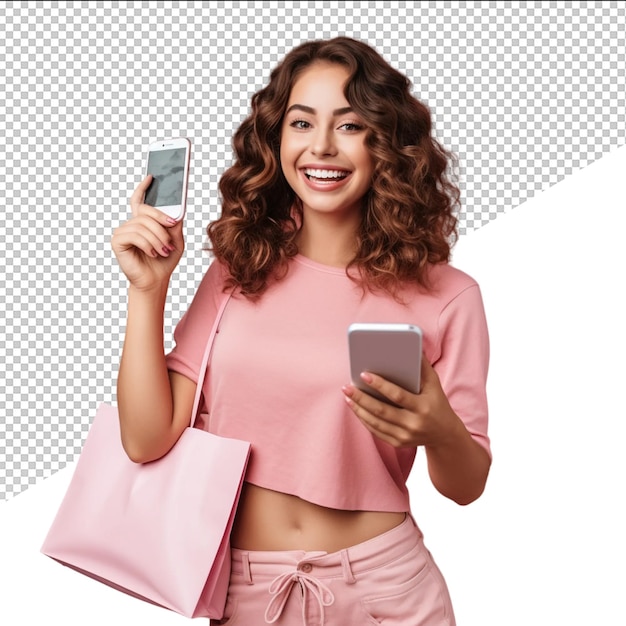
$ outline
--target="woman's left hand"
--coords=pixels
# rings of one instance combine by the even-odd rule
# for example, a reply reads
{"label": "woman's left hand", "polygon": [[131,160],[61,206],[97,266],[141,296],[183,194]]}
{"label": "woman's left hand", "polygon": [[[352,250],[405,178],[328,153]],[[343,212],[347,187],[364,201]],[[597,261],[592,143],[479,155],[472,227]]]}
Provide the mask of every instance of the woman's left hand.
{"label": "woman's left hand", "polygon": [[389,399],[390,403],[381,401],[351,385],[346,385],[342,389],[348,404],[369,431],[379,438],[395,447],[411,447],[422,446],[437,447],[453,437],[460,421],[452,409],[441,386],[438,375],[428,360],[423,354],[420,393],[415,395],[381,377],[368,372],[362,374],[363,381]]}

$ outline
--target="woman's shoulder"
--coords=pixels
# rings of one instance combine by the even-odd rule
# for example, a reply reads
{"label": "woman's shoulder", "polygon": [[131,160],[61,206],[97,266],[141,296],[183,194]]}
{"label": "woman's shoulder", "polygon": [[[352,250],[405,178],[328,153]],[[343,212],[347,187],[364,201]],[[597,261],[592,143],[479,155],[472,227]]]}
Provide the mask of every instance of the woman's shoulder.
{"label": "woman's shoulder", "polygon": [[183,317],[183,318],[202,319],[210,315],[219,308],[219,305],[225,291],[227,276],[227,271],[224,265],[212,257],[208,266],[199,280],[194,292],[193,297]]}
{"label": "woman's shoulder", "polygon": [[479,288],[477,280],[471,275],[450,263],[441,263],[431,265],[428,272],[429,286],[429,290],[432,295],[444,301],[449,301],[470,288]]}

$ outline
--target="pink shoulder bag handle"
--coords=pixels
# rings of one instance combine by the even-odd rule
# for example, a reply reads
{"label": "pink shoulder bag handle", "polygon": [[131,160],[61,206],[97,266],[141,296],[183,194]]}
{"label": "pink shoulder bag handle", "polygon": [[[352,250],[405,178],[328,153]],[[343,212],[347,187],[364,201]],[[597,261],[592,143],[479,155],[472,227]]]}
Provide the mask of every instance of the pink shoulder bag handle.
{"label": "pink shoulder bag handle", "polygon": [[190,424],[170,451],[160,459],[146,464],[134,464],[124,452],[121,442],[117,408],[101,403],[90,428],[67,491],[41,548],[42,553],[79,572],[125,593],[189,617],[222,618],[230,576],[230,551],[229,538],[250,452],[249,442],[221,437],[194,427],[201,396],[203,382],[220,320],[231,294],[224,294],[203,355]]}

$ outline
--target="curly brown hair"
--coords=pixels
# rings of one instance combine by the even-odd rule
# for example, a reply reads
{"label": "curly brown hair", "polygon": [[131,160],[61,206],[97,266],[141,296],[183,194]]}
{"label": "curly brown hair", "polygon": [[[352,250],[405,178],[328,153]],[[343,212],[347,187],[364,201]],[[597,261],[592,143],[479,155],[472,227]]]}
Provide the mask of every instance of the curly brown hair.
{"label": "curly brown hair", "polygon": [[238,286],[243,294],[252,298],[260,296],[271,281],[286,275],[289,259],[299,253],[295,242],[302,213],[299,201],[285,179],[280,164],[281,127],[292,86],[303,71],[314,63],[326,62],[343,65],[350,73],[345,88],[345,98],[367,127],[366,143],[375,163],[371,187],[364,199],[363,216],[357,235],[357,252],[345,271],[366,290],[383,290],[395,295],[408,283],[428,287],[428,265],[448,261],[457,233],[456,211],[460,195],[458,187],[453,181],[453,166],[457,159],[432,136],[432,123],[429,108],[410,93],[410,80],[391,66],[369,44],[347,37],[337,38],[306,42],[291,50],[271,73],[269,83],[251,97],[251,112],[233,135],[234,164],[225,171],[218,184],[223,206],[221,216],[207,227],[211,253],[228,268],[230,286]]}

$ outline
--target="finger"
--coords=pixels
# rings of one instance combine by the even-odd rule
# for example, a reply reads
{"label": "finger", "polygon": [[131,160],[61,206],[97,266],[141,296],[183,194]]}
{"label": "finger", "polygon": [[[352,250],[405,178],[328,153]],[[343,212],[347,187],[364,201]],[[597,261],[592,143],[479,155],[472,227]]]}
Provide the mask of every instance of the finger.
{"label": "finger", "polygon": [[387,402],[382,401],[352,385],[345,385],[343,391],[346,399],[351,401],[354,406],[359,408],[373,418],[384,421],[393,426],[401,426],[403,421],[403,409],[397,406],[393,406]]}
{"label": "finger", "polygon": [[170,239],[168,231],[149,218],[145,218],[139,217],[126,223],[115,231],[113,239],[113,244],[114,248],[120,251],[124,251],[134,247],[139,249],[149,256],[154,257],[158,255],[167,257],[176,249]]}
{"label": "finger", "polygon": [[421,376],[421,388],[423,392],[424,387],[439,382],[439,378],[436,371],[424,353],[422,353]]}
{"label": "finger", "polygon": [[181,248],[183,244],[183,221],[181,220],[176,221],[166,215],[166,227],[172,243],[177,248],[180,244]]}
{"label": "finger", "polygon": [[152,181],[152,175],[148,174],[139,184],[135,189],[129,201],[131,208],[134,212],[136,208],[143,204],[146,192],[149,186]]}
{"label": "finger", "polygon": [[378,428],[377,424],[369,422],[357,414],[365,428],[373,435],[379,439],[385,442],[394,447],[401,447],[402,445],[398,439],[392,435]]}
{"label": "finger", "polygon": [[[406,430],[395,421],[390,419],[389,411],[391,407],[385,403],[379,401],[351,386],[347,386],[343,388],[345,401],[351,409],[369,431],[380,439],[394,446],[403,446],[407,440],[407,435]],[[400,409],[392,409],[397,412]]]}
{"label": "finger", "polygon": [[163,213],[157,210],[158,215],[141,215],[127,223],[130,230],[135,229],[146,229],[156,237],[162,245],[174,249],[174,240],[177,232],[163,224]]}
{"label": "finger", "polygon": [[182,227],[181,223],[171,225],[169,221],[171,219],[162,212],[147,205],[141,205],[142,213],[136,217],[127,222],[129,229],[136,228],[146,228],[152,232],[159,240],[164,245],[171,248],[173,250],[179,247],[182,249],[183,245]]}
{"label": "finger", "polygon": [[165,234],[164,236],[169,240],[176,240],[178,244],[182,243],[183,235],[183,224],[182,220],[175,220],[160,210],[147,204],[139,204],[134,207],[133,212],[133,219],[137,219],[142,218],[146,220],[162,229]]}
{"label": "finger", "polygon": [[136,233],[131,237],[122,234],[114,233],[112,240],[112,246],[114,251],[119,258],[120,253],[125,253],[129,251],[133,251],[138,253],[142,253],[148,257],[157,258],[159,254],[150,239],[138,233]]}
{"label": "finger", "polygon": [[411,393],[399,386],[381,377],[370,372],[363,372],[361,375],[362,380],[368,385],[390,400],[390,402],[400,407],[408,408],[413,405],[412,399],[415,397]]}

